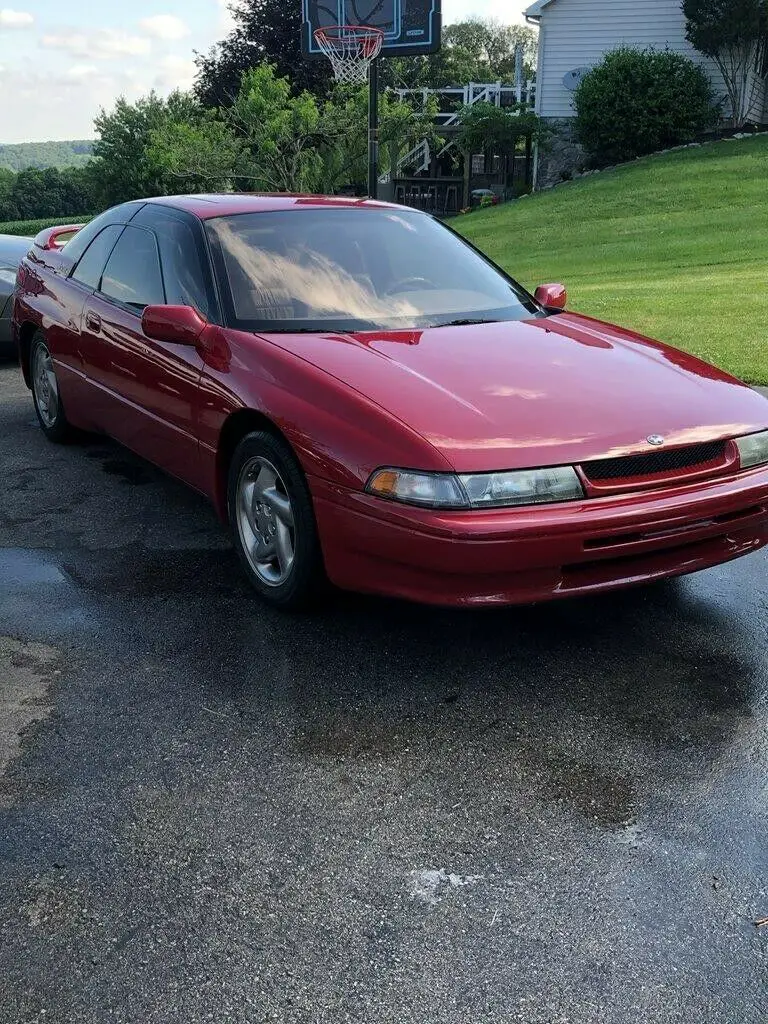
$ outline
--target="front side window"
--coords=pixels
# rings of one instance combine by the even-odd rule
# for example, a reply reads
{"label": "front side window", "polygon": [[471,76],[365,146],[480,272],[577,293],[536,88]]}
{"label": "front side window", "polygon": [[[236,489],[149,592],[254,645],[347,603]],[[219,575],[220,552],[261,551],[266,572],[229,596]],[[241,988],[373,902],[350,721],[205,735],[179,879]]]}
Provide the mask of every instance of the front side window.
{"label": "front side window", "polygon": [[80,259],[70,277],[87,287],[93,289],[97,289],[108,258],[114,247],[123,229],[123,225],[111,225],[100,231],[91,242]]}
{"label": "front side window", "polygon": [[128,307],[135,312],[141,312],[147,305],[164,304],[165,299],[156,240],[153,234],[146,230],[128,226],[120,237],[105,267],[99,291],[104,295]]}
{"label": "front side window", "polygon": [[159,219],[156,228],[167,300],[168,304],[191,306],[207,319],[211,317],[211,305],[201,260],[200,250],[191,227],[187,223],[175,218],[167,217]]}
{"label": "front side window", "polygon": [[350,209],[336,208],[241,214],[208,220],[206,226],[216,257],[223,293],[228,300],[228,323],[245,330],[354,330],[426,328],[465,319],[518,320],[541,314],[534,300],[444,226],[423,214],[387,209]]}

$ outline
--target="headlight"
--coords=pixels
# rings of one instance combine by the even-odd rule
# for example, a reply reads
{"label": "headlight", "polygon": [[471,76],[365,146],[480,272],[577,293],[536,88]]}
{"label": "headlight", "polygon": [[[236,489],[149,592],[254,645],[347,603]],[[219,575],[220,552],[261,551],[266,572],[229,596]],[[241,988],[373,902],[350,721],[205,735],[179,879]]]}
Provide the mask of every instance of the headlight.
{"label": "headlight", "polygon": [[380,497],[415,505],[444,509],[507,507],[531,505],[577,500],[585,496],[574,467],[561,467],[483,474],[458,475],[416,472],[391,468],[381,469],[373,473],[366,487],[367,491]]}
{"label": "headlight", "polygon": [[748,468],[768,463],[768,430],[764,432],[737,438],[736,442],[740,455],[741,468]]}
{"label": "headlight", "polygon": [[584,497],[584,492],[573,466],[560,467],[478,475],[461,475],[459,479],[467,494],[472,507],[495,507],[539,504],[577,500]]}

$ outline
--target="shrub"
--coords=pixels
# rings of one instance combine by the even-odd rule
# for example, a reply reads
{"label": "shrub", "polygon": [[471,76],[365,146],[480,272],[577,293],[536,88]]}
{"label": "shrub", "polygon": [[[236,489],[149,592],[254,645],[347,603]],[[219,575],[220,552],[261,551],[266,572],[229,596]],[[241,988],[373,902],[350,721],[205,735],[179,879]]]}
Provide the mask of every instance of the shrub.
{"label": "shrub", "polygon": [[620,48],[605,55],[602,61],[583,77],[575,93],[576,129],[579,140],[597,164],[615,163],[694,140],[698,134],[717,123],[718,115],[709,81],[703,70],[689,58],[673,52]]}

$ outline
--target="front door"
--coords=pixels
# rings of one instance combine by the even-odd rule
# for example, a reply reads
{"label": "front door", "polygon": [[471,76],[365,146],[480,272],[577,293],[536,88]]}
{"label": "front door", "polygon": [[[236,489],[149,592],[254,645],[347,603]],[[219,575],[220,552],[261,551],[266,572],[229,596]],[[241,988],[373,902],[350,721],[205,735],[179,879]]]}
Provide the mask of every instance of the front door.
{"label": "front door", "polygon": [[105,266],[99,289],[87,299],[83,313],[82,342],[84,371],[101,393],[100,410],[105,431],[134,451],[193,486],[201,487],[199,448],[195,432],[195,415],[203,362],[194,347],[157,342],[143,335],[140,316],[147,305],[166,302],[156,238],[152,231],[129,225],[124,229]]}

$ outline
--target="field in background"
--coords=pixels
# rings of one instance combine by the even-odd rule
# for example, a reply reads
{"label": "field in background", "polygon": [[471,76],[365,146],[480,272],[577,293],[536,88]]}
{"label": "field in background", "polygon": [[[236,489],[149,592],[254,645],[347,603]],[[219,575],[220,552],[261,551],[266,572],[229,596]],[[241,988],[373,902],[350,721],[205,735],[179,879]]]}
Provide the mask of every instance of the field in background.
{"label": "field in background", "polygon": [[768,136],[749,140],[722,142],[646,159],[610,172],[580,179],[503,207],[472,214],[451,223],[528,288],[547,281],[561,281],[568,287],[570,308],[627,326],[685,349],[753,383],[768,384]]}
{"label": "field in background", "polygon": [[22,221],[0,222],[0,234],[5,234],[21,236],[33,236],[46,227],[69,224],[82,224],[91,219],[92,214],[78,214],[69,216],[65,215],[53,218]]}

